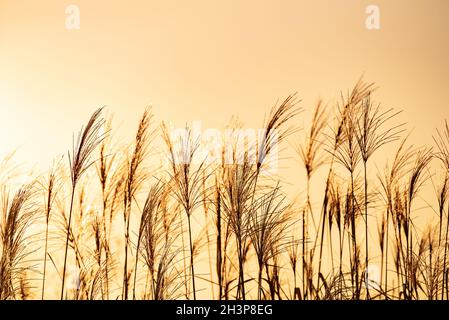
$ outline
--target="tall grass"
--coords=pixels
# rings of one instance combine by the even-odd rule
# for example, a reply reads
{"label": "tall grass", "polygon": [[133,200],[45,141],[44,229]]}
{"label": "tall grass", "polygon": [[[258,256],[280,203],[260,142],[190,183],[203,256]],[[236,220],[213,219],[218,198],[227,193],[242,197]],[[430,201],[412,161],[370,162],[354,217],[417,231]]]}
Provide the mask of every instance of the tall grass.
{"label": "tall grass", "polygon": [[123,291],[122,296],[124,300],[128,300],[130,274],[128,268],[128,252],[131,244],[130,241],[130,225],[132,209],[132,205],[138,191],[147,178],[147,174],[143,169],[143,163],[148,152],[150,135],[151,133],[149,128],[152,116],[148,109],[146,110],[141,118],[136,135],[132,153],[126,164],[123,198],[123,214],[125,231],[124,234],[125,239],[124,254],[123,283]]}
{"label": "tall grass", "polygon": [[30,240],[27,230],[35,220],[36,216],[35,196],[35,192],[33,184],[23,185],[10,199],[8,192],[3,193],[2,210],[1,247],[0,266],[0,300],[13,299],[18,299],[23,286],[25,274],[28,269],[30,251],[26,250]]}
{"label": "tall grass", "polygon": [[70,232],[75,194],[76,188],[79,181],[82,176],[89,168],[94,163],[90,160],[92,154],[103,138],[100,131],[105,121],[99,117],[103,109],[99,109],[94,112],[85,128],[80,131],[76,144],[73,145],[73,149],[71,155],[69,152],[69,157],[71,180],[71,189],[69,214],[67,226],[63,268],[62,276],[61,295],[61,301],[64,297],[64,289],[68,249]]}
{"label": "tall grass", "polygon": [[194,263],[194,246],[192,226],[192,215],[195,209],[201,205],[203,200],[202,193],[202,187],[204,167],[204,160],[200,160],[199,166],[195,167],[193,162],[197,151],[199,147],[199,142],[196,137],[192,137],[191,129],[186,126],[185,134],[177,137],[179,141],[172,141],[177,138],[171,137],[166,126],[163,124],[163,136],[170,155],[169,159],[171,168],[169,175],[172,182],[172,194],[178,202],[183,208],[187,218],[190,258],[190,266],[193,295],[193,299],[196,300],[195,272]]}
{"label": "tall grass", "polygon": [[54,166],[49,173],[48,178],[45,182],[45,205],[44,209],[45,217],[45,235],[44,256],[43,260],[44,262],[43,266],[42,287],[42,300],[44,300],[45,294],[45,286],[47,263],[49,233],[50,219],[54,203],[55,203],[57,193],[59,188],[58,181],[57,171],[58,167]]}
{"label": "tall grass", "polygon": [[[180,299],[339,299],[449,299],[449,126],[447,122],[433,135],[434,146],[413,146],[411,134],[405,135],[400,113],[375,103],[375,85],[360,81],[334,105],[319,101],[311,112],[310,124],[304,132],[298,129],[302,119],[300,101],[294,93],[271,108],[254,140],[239,131],[244,127],[237,121],[231,122],[221,144],[212,152],[204,152],[204,141],[188,126],[176,135],[163,123],[160,132],[151,129],[153,117],[149,109],[142,114],[132,145],[123,148],[114,140],[112,124],[102,119],[102,109],[97,110],[80,132],[69,155],[69,164],[66,168],[59,162],[31,184],[15,183],[21,176],[20,168],[11,165],[11,155],[0,163],[1,220],[0,225],[0,299]],[[300,167],[289,167],[287,175],[296,172],[300,176],[294,180],[271,171],[277,158],[278,167],[286,167],[296,151],[302,162]],[[166,145],[165,152],[150,154],[150,143],[154,140]],[[160,160],[164,170],[148,170]],[[296,197],[291,197],[292,189],[305,191]],[[370,275],[372,267],[378,267],[380,274]],[[296,150],[289,150],[287,141],[296,146]]]}
{"label": "tall grass", "polygon": [[[312,219],[315,230],[316,228],[316,224],[314,220],[314,216],[310,196],[310,189],[311,179],[316,170],[326,162],[326,158],[324,154],[323,155],[324,137],[323,133],[326,128],[327,118],[326,110],[323,106],[321,99],[315,109],[309,134],[303,144],[298,147],[298,152],[303,162],[306,172],[306,209],[302,209],[302,276],[304,280],[307,274],[311,273],[311,263],[307,258],[309,254],[308,246],[307,245],[309,241],[309,215]],[[313,284],[303,281],[303,286],[302,291],[304,297],[307,297],[309,288]]]}
{"label": "tall grass", "polygon": [[[360,111],[356,109],[355,112],[359,111],[359,115],[355,121],[355,133],[356,139],[360,152],[363,166],[364,188],[364,208],[365,230],[365,268],[368,268],[369,252],[368,217],[368,180],[367,167],[368,161],[378,149],[386,145],[399,139],[401,131],[401,124],[397,125],[394,124],[388,127],[387,124],[397,116],[400,112],[394,112],[393,109],[382,110],[380,106],[374,106],[371,100],[370,94],[361,102]],[[365,278],[366,290],[366,297],[369,298],[369,285]]]}

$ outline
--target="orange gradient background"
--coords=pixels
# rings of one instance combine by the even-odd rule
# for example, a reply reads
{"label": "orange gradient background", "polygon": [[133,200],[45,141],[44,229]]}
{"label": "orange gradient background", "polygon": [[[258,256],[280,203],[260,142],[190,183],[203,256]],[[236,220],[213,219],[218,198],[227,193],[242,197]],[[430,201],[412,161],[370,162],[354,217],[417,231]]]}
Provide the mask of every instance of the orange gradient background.
{"label": "orange gradient background", "polygon": [[[367,82],[375,82],[379,88],[374,98],[385,106],[403,110],[399,120],[408,123],[407,128],[413,129],[410,140],[415,145],[432,144],[432,136],[449,116],[449,0],[364,0],[269,1],[257,0],[197,1],[114,1],[0,0],[0,158],[16,149],[15,161],[27,168],[41,172],[47,170],[55,156],[66,154],[72,143],[72,136],[98,107],[107,106],[107,112],[114,115],[114,135],[126,142],[131,141],[144,108],[152,105],[156,125],[167,120],[179,127],[200,120],[204,128],[223,129],[232,115],[237,115],[247,128],[260,128],[265,115],[276,102],[297,91],[304,111],[295,121],[298,127],[307,129],[314,105],[320,97],[329,107],[339,101],[341,92],[346,93],[362,75]],[[281,175],[285,177],[293,198],[305,191],[304,174],[298,155],[282,163]],[[72,3],[80,8],[80,30],[67,30],[65,8]],[[377,5],[380,9],[380,30],[368,30],[365,26],[367,5]],[[305,131],[291,139],[291,145],[297,145]],[[373,163],[369,170],[380,169],[385,162]],[[381,150],[379,158],[383,161],[390,148]],[[314,204],[320,202],[321,188],[316,199],[312,197]],[[284,155],[294,155],[290,148]]]}

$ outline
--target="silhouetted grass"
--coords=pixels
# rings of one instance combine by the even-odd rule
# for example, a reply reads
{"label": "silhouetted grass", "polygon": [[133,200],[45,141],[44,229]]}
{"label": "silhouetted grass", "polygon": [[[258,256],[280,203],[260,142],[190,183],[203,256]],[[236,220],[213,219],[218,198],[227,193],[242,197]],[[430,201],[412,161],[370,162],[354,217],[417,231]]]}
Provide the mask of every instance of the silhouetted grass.
{"label": "silhouetted grass", "polygon": [[[10,155],[0,165],[1,222],[0,255],[0,299],[45,299],[58,297],[59,276],[62,282],[59,299],[130,299],[149,299],[207,298],[224,299],[448,299],[449,177],[449,127],[447,123],[434,136],[435,150],[431,146],[415,147],[404,134],[405,126],[399,119],[401,113],[374,103],[374,85],[360,81],[334,106],[325,105],[320,99],[312,111],[310,124],[304,132],[298,132],[301,109],[297,95],[289,96],[271,109],[262,125],[263,132],[252,142],[239,131],[242,127],[236,120],[228,127],[232,134],[223,136],[223,144],[217,147],[214,162],[201,149],[203,141],[186,126],[184,135],[175,137],[164,123],[160,133],[150,129],[152,114],[147,109],[141,118],[131,148],[122,148],[112,141],[112,125],[101,118],[102,108],[96,111],[81,131],[69,155],[69,167],[57,162],[43,178],[36,176],[33,183],[16,185],[15,181],[22,176],[20,170],[12,165]],[[303,166],[289,169],[304,173],[303,178],[291,182],[296,189],[306,190],[298,199],[289,197],[288,182],[268,170],[275,152],[282,151],[289,140],[295,145]],[[163,170],[149,170],[149,164],[159,161],[156,152],[150,154],[150,142],[157,139],[167,148],[160,156],[168,166]],[[368,273],[372,266],[379,266],[378,280],[373,281]],[[430,197],[426,185],[435,185],[435,197]],[[396,153],[382,153],[395,147]],[[35,221],[42,221],[42,231]]]}

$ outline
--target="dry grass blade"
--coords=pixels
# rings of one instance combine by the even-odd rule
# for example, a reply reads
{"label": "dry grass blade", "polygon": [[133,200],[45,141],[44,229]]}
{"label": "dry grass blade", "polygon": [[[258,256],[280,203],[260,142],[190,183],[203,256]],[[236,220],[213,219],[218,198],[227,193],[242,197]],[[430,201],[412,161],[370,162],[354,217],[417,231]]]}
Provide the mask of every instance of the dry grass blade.
{"label": "dry grass blade", "polygon": [[124,206],[123,212],[125,229],[125,246],[123,276],[123,299],[128,300],[129,283],[128,264],[128,251],[130,244],[130,226],[132,203],[139,188],[148,177],[148,175],[144,172],[142,166],[149,149],[149,140],[152,135],[149,128],[151,123],[152,115],[148,109],[146,109],[139,123],[138,129],[135,138],[134,147],[131,158],[127,164],[126,177],[124,188],[123,202]]}
{"label": "dry grass blade", "polygon": [[72,219],[73,204],[75,193],[77,183],[82,175],[93,163],[90,158],[95,149],[101,142],[104,138],[104,136],[101,132],[105,121],[101,118],[102,107],[94,112],[85,128],[81,130],[76,143],[73,147],[72,154],[69,153],[70,172],[72,185],[70,207],[66,235],[66,239],[62,277],[61,294],[61,301],[64,297],[64,291],[67,257],[69,242],[69,238]]}
{"label": "dry grass blade", "polygon": [[438,150],[437,154],[436,152],[436,157],[441,160],[447,169],[449,170],[449,125],[447,121],[445,121],[445,125],[443,130],[441,131],[440,132],[437,128],[437,136],[433,138]]}
{"label": "dry grass blade", "polygon": [[[191,218],[193,211],[203,203],[203,179],[207,179],[205,172],[205,159],[199,159],[200,163],[195,167],[195,155],[198,150],[200,141],[196,137],[192,137],[192,133],[190,128],[186,127],[183,134],[175,138],[171,137],[167,127],[163,124],[162,128],[163,138],[170,155],[169,159],[171,168],[169,174],[171,181],[173,196],[183,208],[187,218],[188,226],[189,245],[190,253],[190,266],[194,301],[196,298],[195,271],[194,264],[194,248]],[[177,138],[178,140],[172,141]]]}
{"label": "dry grass blade", "polygon": [[75,186],[82,175],[93,163],[90,158],[96,148],[104,138],[104,134],[100,133],[104,125],[104,121],[101,117],[102,108],[98,108],[92,115],[85,128],[81,129],[80,133],[78,136],[76,144],[73,144],[72,153],[68,154],[69,158],[72,186]]}
{"label": "dry grass blade", "polygon": [[28,267],[25,260],[29,254],[27,247],[29,239],[28,229],[34,220],[36,212],[35,204],[32,200],[35,193],[33,189],[33,184],[22,186],[13,197],[10,204],[7,198],[9,195],[5,195],[2,211],[2,220],[0,238],[1,242],[0,271],[0,300],[16,299],[21,287],[20,283]]}
{"label": "dry grass blade", "polygon": [[321,136],[327,124],[327,113],[325,108],[321,100],[317,104],[312,121],[309,133],[304,144],[303,144],[298,147],[298,152],[305,166],[307,175],[309,177],[322,165],[325,163],[326,159],[323,155],[320,154],[321,149],[324,144],[324,142]]}
{"label": "dry grass blade", "polygon": [[261,299],[263,295],[262,282],[262,278],[263,268],[273,257],[278,255],[284,248],[285,244],[286,230],[288,226],[289,214],[289,205],[284,205],[285,196],[283,198],[278,185],[272,191],[261,197],[252,205],[255,207],[251,210],[250,219],[250,223],[248,232],[257,257],[259,269],[258,284],[258,298]]}
{"label": "dry grass blade", "polygon": [[264,126],[265,129],[259,147],[257,158],[257,171],[259,172],[263,167],[268,156],[272,151],[273,147],[278,145],[296,130],[295,127],[287,125],[290,121],[300,113],[302,109],[297,107],[298,101],[295,93],[289,96],[278,106],[273,107]]}

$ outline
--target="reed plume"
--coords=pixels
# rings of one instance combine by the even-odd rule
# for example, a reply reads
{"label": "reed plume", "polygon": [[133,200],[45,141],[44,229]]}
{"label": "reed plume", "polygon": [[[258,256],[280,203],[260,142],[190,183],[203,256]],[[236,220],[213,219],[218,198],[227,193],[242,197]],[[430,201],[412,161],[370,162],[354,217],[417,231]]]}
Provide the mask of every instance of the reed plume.
{"label": "reed plume", "polygon": [[0,300],[14,299],[18,298],[21,290],[25,274],[29,267],[27,262],[30,252],[26,249],[30,239],[30,235],[27,230],[34,221],[36,217],[36,208],[34,200],[35,192],[33,184],[29,184],[21,187],[10,200],[9,195],[4,189],[2,208],[1,238],[0,275]]}
{"label": "reed plume", "polygon": [[[174,137],[171,137],[167,127],[163,124],[162,129],[163,133],[163,137],[169,153],[169,158],[171,170],[169,174],[171,181],[172,189],[171,189],[173,197],[180,203],[183,208],[187,218],[190,256],[190,266],[193,294],[194,301],[196,299],[195,270],[194,265],[194,244],[192,230],[192,215],[195,209],[199,207],[203,202],[202,191],[202,184],[205,165],[205,159],[195,159],[198,150],[200,142],[197,137],[193,137],[190,128],[186,127],[183,134],[177,137],[178,140],[173,141]],[[195,167],[194,161],[199,161],[199,165]]]}
{"label": "reed plume", "polygon": [[139,124],[135,139],[133,150],[131,156],[126,165],[126,174],[124,183],[123,198],[123,213],[125,232],[124,234],[125,238],[124,265],[123,272],[123,292],[122,296],[124,300],[128,300],[129,288],[129,278],[130,276],[128,268],[128,252],[130,245],[130,224],[133,201],[140,187],[148,177],[147,173],[143,170],[142,166],[149,149],[149,140],[151,137],[150,126],[152,115],[148,108],[143,114]]}
{"label": "reed plume", "polygon": [[72,152],[68,154],[69,158],[71,181],[71,196],[69,214],[66,233],[66,240],[63,266],[61,292],[61,301],[64,297],[64,289],[68,250],[74,200],[76,187],[81,177],[89,168],[93,163],[91,160],[91,155],[104,138],[104,134],[100,132],[104,124],[104,121],[101,117],[102,108],[95,111],[88,122],[85,128],[82,128],[78,136],[76,144],[74,142]]}

